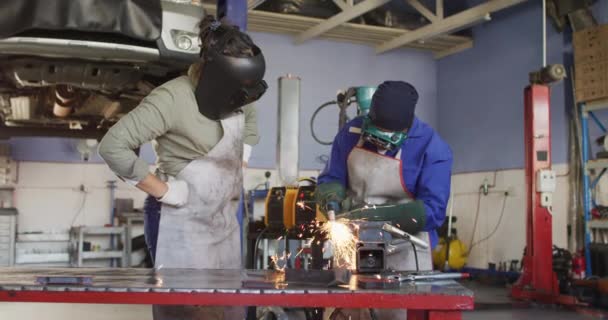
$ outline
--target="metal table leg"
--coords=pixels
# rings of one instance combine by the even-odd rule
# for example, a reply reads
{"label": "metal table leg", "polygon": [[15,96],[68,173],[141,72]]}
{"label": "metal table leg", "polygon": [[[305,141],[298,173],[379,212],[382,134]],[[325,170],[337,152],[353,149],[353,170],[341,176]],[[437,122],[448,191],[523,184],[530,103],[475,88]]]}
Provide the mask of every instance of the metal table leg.
{"label": "metal table leg", "polygon": [[263,239],[263,254],[262,269],[264,269],[264,270],[268,269],[268,259],[269,255],[268,253],[269,247],[269,243],[268,239]]}
{"label": "metal table leg", "polygon": [[460,310],[452,311],[444,311],[422,310],[407,310],[407,320],[462,320],[462,314]]}
{"label": "metal table leg", "polygon": [[126,261],[122,265],[128,268],[131,267],[132,264],[131,260],[132,252],[132,220],[129,216],[126,220],[127,224],[126,229],[126,239],[124,244],[126,249]]}

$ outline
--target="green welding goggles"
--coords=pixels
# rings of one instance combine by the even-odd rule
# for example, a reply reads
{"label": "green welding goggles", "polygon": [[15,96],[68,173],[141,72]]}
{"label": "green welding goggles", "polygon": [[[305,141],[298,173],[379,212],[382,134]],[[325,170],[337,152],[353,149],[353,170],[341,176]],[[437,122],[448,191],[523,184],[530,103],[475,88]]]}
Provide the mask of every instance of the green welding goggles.
{"label": "green welding goggles", "polygon": [[403,142],[407,137],[407,132],[394,132],[382,130],[373,124],[370,118],[367,115],[364,119],[362,130],[362,136],[364,140],[371,143],[380,148],[387,150],[392,150],[396,148],[400,147]]}

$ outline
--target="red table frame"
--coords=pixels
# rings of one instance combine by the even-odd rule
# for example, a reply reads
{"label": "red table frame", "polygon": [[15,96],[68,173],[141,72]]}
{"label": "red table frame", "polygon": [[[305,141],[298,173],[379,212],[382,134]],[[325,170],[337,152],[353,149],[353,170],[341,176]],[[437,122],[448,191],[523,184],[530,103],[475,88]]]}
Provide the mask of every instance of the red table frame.
{"label": "red table frame", "polygon": [[51,291],[18,290],[0,290],[0,301],[7,302],[81,303],[124,304],[188,305],[201,305],[262,306],[306,307],[374,308],[400,308],[408,310],[408,320],[453,320],[462,319],[461,312],[474,309],[474,298],[470,296],[452,296],[428,294],[410,295],[401,295],[376,292],[346,293],[291,293],[287,294],[265,293],[233,293],[211,292],[206,293],[194,292],[190,293],[130,292]]}

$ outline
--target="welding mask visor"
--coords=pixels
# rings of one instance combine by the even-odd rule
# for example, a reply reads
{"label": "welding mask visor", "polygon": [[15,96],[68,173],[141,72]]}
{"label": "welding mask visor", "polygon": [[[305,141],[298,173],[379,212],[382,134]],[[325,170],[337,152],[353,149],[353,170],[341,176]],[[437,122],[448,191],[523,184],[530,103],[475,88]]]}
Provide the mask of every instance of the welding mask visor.
{"label": "welding mask visor", "polygon": [[384,129],[381,129],[375,125],[372,121],[368,115],[364,119],[362,130],[362,134],[363,140],[372,144],[381,149],[386,150],[393,150],[400,147],[403,142],[407,137],[407,133],[404,131],[388,131]]}
{"label": "welding mask visor", "polygon": [[212,49],[206,52],[204,61],[195,94],[196,99],[200,113],[211,120],[219,120],[224,118],[246,105],[258,100],[266,91],[267,85],[263,79],[265,72],[265,60],[261,51],[257,46],[253,46],[253,57],[232,57]]}

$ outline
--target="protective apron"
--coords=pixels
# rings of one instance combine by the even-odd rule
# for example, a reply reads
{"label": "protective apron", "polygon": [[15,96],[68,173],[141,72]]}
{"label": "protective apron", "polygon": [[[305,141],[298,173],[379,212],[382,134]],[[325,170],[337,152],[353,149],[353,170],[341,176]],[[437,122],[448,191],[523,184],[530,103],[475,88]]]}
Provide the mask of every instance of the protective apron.
{"label": "protective apron", "polygon": [[[395,157],[385,156],[362,148],[364,142],[361,138],[357,145],[350,153],[347,160],[349,186],[347,195],[352,198],[354,203],[382,204],[391,203],[406,203],[412,201],[413,197],[406,188],[402,173],[401,148]],[[413,248],[408,248],[387,257],[387,266],[391,269],[401,271],[409,271],[416,270],[415,258]],[[334,310],[328,309],[329,319],[334,320],[372,320],[369,309],[338,309]],[[383,320],[402,319],[407,319],[407,311],[403,309],[377,309],[375,319]],[[417,253],[420,270],[432,270],[431,250],[418,248]],[[422,232],[415,235],[424,240],[429,241],[428,233]]]}
{"label": "protective apron", "polygon": [[[401,148],[395,157],[386,156],[362,148],[364,139],[360,139],[357,145],[350,153],[347,160],[349,186],[348,195],[352,198],[354,203],[380,204],[393,203],[406,203],[413,200],[412,194],[407,190],[402,173]],[[416,271],[416,261],[413,247],[404,249],[387,257],[387,266],[393,270],[404,271]],[[432,259],[430,247],[428,249],[416,248],[419,270],[432,270]],[[415,235],[428,242],[430,246],[430,240],[427,232],[421,232]]]}
{"label": "protective apron", "polygon": [[[206,155],[191,162],[173,178],[187,182],[189,189],[188,201],[185,206],[178,208],[162,204],[155,264],[156,268],[241,269],[241,258],[239,226],[236,215],[242,187],[242,163],[244,114],[238,113],[221,121],[223,129],[223,138]],[[244,308],[233,308],[186,306],[154,306],[154,316],[155,320],[244,319]]]}

